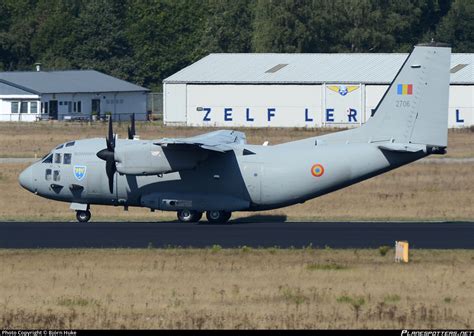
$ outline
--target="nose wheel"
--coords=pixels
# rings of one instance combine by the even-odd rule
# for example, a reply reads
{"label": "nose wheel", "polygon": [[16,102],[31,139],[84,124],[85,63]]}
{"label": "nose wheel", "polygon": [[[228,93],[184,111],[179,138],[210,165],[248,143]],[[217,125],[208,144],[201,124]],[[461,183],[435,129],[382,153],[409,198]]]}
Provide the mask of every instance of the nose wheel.
{"label": "nose wheel", "polygon": [[88,222],[90,220],[91,216],[91,214],[89,210],[83,211],[84,210],[79,210],[77,211],[76,212],[76,217],[79,222]]}
{"label": "nose wheel", "polygon": [[179,210],[177,213],[178,220],[181,222],[186,223],[191,223],[198,222],[202,217],[202,212],[192,210],[182,209],[184,210]]}
{"label": "nose wheel", "polygon": [[231,212],[226,211],[222,211],[212,210],[213,211],[208,211],[206,212],[206,216],[209,222],[212,223],[225,223],[229,220],[231,216]]}

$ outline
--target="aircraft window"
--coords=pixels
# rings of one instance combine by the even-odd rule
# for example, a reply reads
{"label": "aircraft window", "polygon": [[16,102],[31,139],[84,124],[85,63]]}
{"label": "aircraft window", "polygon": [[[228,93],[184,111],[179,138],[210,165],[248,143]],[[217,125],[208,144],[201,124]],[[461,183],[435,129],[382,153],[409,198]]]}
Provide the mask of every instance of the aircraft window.
{"label": "aircraft window", "polygon": [[59,153],[55,153],[54,156],[54,163],[59,164],[61,163],[61,154]]}
{"label": "aircraft window", "polygon": [[43,163],[52,163],[53,159],[53,154],[49,154],[42,162]]}
{"label": "aircraft window", "polygon": [[63,160],[63,164],[71,164],[71,162],[72,154],[68,153],[65,153],[64,156]]}
{"label": "aircraft window", "polygon": [[58,145],[56,148],[56,149],[60,149],[63,148],[64,144],[60,144],[62,145]]}
{"label": "aircraft window", "polygon": [[45,172],[45,178],[47,181],[51,180],[51,176],[52,172],[51,169],[46,169]]}
{"label": "aircraft window", "polygon": [[74,141],[66,143],[65,147],[69,147],[74,146],[75,142],[76,141]]}
{"label": "aircraft window", "polygon": [[60,181],[60,171],[58,170],[54,170],[53,173],[53,180],[56,181]]}

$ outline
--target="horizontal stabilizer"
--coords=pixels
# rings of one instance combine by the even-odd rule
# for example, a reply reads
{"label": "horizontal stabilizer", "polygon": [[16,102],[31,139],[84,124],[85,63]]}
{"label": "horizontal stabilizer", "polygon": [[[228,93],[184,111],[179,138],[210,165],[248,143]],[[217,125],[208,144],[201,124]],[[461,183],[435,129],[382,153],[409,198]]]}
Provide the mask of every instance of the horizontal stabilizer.
{"label": "horizontal stabilizer", "polygon": [[409,144],[399,143],[389,143],[387,144],[383,144],[378,146],[379,149],[388,151],[401,152],[409,152],[413,153],[415,152],[426,151],[426,145]]}

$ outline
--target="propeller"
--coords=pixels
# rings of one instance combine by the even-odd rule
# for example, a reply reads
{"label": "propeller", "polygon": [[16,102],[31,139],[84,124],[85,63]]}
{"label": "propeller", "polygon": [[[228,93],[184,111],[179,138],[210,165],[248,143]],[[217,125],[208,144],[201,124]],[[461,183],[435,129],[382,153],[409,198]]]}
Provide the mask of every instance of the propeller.
{"label": "propeller", "polygon": [[131,122],[131,126],[128,127],[128,139],[133,140],[136,134],[135,127],[135,116],[133,112],[130,116]]}
{"label": "propeller", "polygon": [[106,144],[107,148],[100,151],[96,154],[98,158],[102,159],[102,160],[106,161],[106,174],[107,174],[110,193],[113,193],[114,176],[116,171],[115,158],[114,159],[115,145],[115,138],[113,134],[112,119],[110,117],[108,128],[108,136],[106,139]]}

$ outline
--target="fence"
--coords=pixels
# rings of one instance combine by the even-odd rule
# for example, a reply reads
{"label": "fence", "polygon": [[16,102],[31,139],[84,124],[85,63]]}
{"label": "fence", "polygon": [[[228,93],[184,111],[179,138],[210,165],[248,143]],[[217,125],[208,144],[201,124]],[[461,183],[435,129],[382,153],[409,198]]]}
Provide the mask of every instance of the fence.
{"label": "fence", "polygon": [[147,96],[147,111],[154,115],[162,116],[163,114],[163,93],[149,93]]}

